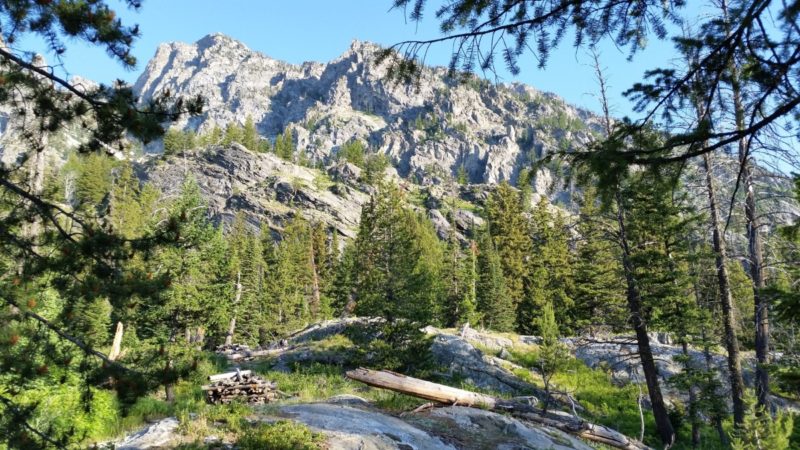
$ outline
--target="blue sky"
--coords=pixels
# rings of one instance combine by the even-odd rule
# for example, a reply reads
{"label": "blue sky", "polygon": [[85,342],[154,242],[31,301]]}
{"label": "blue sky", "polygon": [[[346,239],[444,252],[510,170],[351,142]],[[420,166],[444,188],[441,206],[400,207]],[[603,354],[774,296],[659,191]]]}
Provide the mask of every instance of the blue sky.
{"label": "blue sky", "polygon": [[[171,41],[193,42],[210,33],[222,32],[271,57],[294,63],[306,61],[328,61],[343,53],[354,38],[389,45],[407,39],[433,38],[439,35],[434,15],[435,5],[429,8],[426,20],[419,24],[405,21],[402,10],[390,10],[391,0],[224,0],[145,0],[139,12],[131,11],[115,0],[110,0],[123,20],[130,24],[140,24],[142,36],[135,45],[135,54],[139,62],[137,69],[131,72],[123,69],[101,50],[71,43],[64,58],[66,72],[70,75],[80,75],[97,81],[108,82],[118,78],[133,82],[155,51],[159,43]],[[574,50],[568,37],[553,54],[545,70],[537,69],[537,61],[530,55],[523,56],[521,74],[515,77],[501,72],[503,82],[519,81],[539,89],[556,93],[571,103],[597,111],[599,107],[594,93],[597,89],[589,54],[584,50]],[[641,78],[644,70],[668,64],[673,55],[671,42],[653,41],[648,43],[648,48],[631,62],[626,60],[627,52],[607,43],[599,48],[611,87],[611,99],[615,116],[632,115],[630,103],[620,94]],[[447,65],[450,45],[442,44],[429,53],[428,62],[435,65]],[[25,42],[29,48],[45,48],[36,42]]]}

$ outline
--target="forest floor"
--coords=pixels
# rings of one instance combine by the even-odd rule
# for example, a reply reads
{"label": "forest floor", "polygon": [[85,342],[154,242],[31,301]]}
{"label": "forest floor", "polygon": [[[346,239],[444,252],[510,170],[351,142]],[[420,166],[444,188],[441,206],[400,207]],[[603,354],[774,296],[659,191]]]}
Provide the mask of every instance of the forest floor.
{"label": "forest floor", "polygon": [[[526,448],[587,449],[587,444],[553,429],[521,422],[506,415],[466,407],[422,408],[425,400],[368,386],[344,377],[345,370],[360,366],[390,369],[443,384],[502,397],[531,396],[541,398],[543,383],[534,366],[539,353],[535,338],[510,334],[490,333],[469,329],[437,329],[430,327],[399,343],[386,331],[357,320],[351,323],[331,321],[313,325],[291,336],[277,354],[248,361],[230,361],[220,354],[211,354],[192,379],[182,380],[177,387],[177,399],[169,405],[159,393],[140,399],[132,408],[125,427],[129,435],[115,441],[118,449],[169,448],[200,449],[220,448],[353,449],[465,449]],[[642,434],[646,443],[657,446],[653,419],[647,408],[647,395],[637,382],[636,368],[613,366],[601,358],[586,358],[572,358],[553,380],[562,409],[570,410],[568,399],[574,400],[579,416],[636,438]],[[201,387],[208,375],[234,368],[251,369],[290,396],[260,407],[245,404],[207,405]],[[685,401],[669,389],[669,381],[665,381],[667,397],[680,436],[676,448],[689,448],[689,425],[684,417]],[[703,448],[721,448],[716,431],[709,427],[702,428]],[[580,347],[567,340],[573,355],[582,355]],[[628,364],[627,353],[619,348],[616,357]],[[139,436],[130,433],[137,423],[150,423],[149,428],[139,425]],[[670,359],[672,352],[664,350],[658,357]],[[602,345],[616,342],[604,338]],[[660,343],[655,348],[672,346]]]}

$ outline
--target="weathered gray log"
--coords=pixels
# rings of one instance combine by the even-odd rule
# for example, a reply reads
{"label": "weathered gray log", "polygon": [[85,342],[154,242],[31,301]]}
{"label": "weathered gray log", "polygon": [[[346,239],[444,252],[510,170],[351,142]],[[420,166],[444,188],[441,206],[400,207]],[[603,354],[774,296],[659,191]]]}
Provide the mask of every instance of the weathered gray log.
{"label": "weathered gray log", "polygon": [[124,327],[121,321],[117,323],[115,333],[112,344],[112,347],[109,353],[108,358],[113,361],[117,360],[119,358],[121,351],[121,346],[123,335]]}
{"label": "weathered gray log", "polygon": [[509,412],[523,419],[555,428],[593,442],[597,442],[625,450],[639,450],[650,449],[645,444],[604,426],[590,423],[570,414],[558,411],[544,411],[527,404],[485,395],[406,376],[389,371],[378,371],[362,368],[345,372],[348,378],[373,386],[445,404],[478,407]]}
{"label": "weathered gray log", "polygon": [[241,376],[247,376],[251,375],[251,370],[243,370],[239,371],[235,371],[218,374],[208,376],[208,380],[213,382],[216,381],[232,378],[238,374]]}

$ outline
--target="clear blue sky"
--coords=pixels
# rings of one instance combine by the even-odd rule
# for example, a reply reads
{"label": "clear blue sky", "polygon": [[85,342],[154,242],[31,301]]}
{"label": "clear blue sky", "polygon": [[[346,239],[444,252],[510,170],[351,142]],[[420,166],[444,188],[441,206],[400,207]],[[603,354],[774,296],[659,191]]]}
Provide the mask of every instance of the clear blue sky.
{"label": "clear blue sky", "polygon": [[[135,45],[135,55],[139,61],[137,69],[132,72],[124,70],[101,50],[70,44],[64,60],[68,75],[80,75],[100,82],[109,82],[117,78],[133,82],[154,53],[158,43],[173,41],[193,42],[210,33],[222,32],[271,57],[294,63],[306,61],[328,61],[343,53],[354,38],[388,45],[407,39],[433,38],[439,35],[434,13],[436,0],[432,0],[425,21],[419,25],[405,20],[402,10],[390,10],[391,0],[296,0],[288,1],[266,0],[145,0],[139,12],[131,11],[115,0],[109,0],[117,9],[120,17],[128,24],[139,23],[142,35]],[[554,92],[573,104],[597,111],[596,85],[589,55],[583,50],[575,52],[568,37],[559,49],[554,52],[546,69],[540,70],[531,54],[523,57],[521,74],[515,78],[504,72],[502,81],[520,81],[541,90]],[[638,80],[646,69],[662,66],[674,56],[670,42],[652,41],[645,52],[628,63],[626,49],[617,49],[608,43],[600,49],[611,87],[611,98],[616,116],[631,115],[630,103],[620,94]],[[447,65],[450,47],[445,42],[429,53],[428,62],[435,65]],[[44,48],[36,43],[26,42],[29,47]]]}

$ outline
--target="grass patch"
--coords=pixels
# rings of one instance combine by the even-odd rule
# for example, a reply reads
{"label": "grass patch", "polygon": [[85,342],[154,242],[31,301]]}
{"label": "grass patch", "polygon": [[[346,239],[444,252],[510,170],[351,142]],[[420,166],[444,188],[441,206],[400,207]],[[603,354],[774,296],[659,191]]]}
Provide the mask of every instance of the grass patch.
{"label": "grass patch", "polygon": [[237,447],[242,450],[261,450],[265,449],[276,450],[314,450],[321,449],[324,439],[321,434],[312,432],[307,426],[295,422],[283,420],[273,423],[260,425],[247,430],[237,443]]}
{"label": "grass patch", "polygon": [[329,177],[327,173],[321,171],[316,174],[313,181],[314,187],[318,190],[322,191],[327,189],[335,184],[333,180]]}

